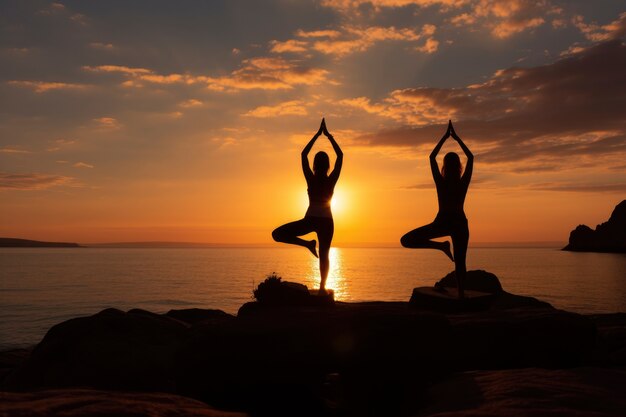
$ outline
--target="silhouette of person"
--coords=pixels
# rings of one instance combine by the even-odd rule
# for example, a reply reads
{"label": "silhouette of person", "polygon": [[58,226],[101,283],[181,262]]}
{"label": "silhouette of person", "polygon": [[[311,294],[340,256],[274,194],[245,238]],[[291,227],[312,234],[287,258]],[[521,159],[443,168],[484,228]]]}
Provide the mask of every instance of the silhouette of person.
{"label": "silhouette of person", "polygon": [[[319,129],[303,150],[301,154],[302,169],[308,186],[309,206],[303,219],[285,224],[275,229],[272,233],[273,239],[278,242],[303,246],[310,250],[313,255],[319,258],[320,270],[320,294],[325,294],[325,285],[329,270],[329,252],[334,230],[334,223],[331,210],[331,199],[342,168],[343,158],[343,153],[333,136],[328,131],[323,118]],[[334,168],[329,175],[330,162],[328,154],[322,151],[315,154],[312,171],[309,164],[308,155],[315,142],[322,133],[328,138],[336,154],[336,160]],[[316,251],[316,240],[305,240],[298,237],[315,231],[319,241],[319,257]]]}
{"label": "silhouette of person", "polygon": [[[401,239],[402,246],[409,248],[429,248],[442,250],[455,264],[455,273],[457,282],[459,299],[464,297],[464,283],[466,275],[466,256],[469,238],[468,222],[463,207],[473,170],[473,155],[455,131],[450,120],[447,131],[430,154],[430,165],[437,192],[439,210],[433,222],[406,233]],[[463,173],[462,165],[458,153],[450,152],[445,155],[443,161],[443,167],[440,172],[436,157],[444,143],[451,136],[456,140],[467,157],[467,164]],[[453,244],[454,258],[451,252],[449,241],[438,242],[430,239],[450,236]]]}

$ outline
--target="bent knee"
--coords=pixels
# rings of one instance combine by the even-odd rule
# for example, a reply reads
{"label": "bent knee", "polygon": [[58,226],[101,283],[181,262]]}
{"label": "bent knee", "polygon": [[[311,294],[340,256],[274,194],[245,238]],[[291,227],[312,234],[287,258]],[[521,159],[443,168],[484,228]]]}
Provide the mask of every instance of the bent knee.
{"label": "bent knee", "polygon": [[277,242],[282,242],[280,241],[284,240],[284,235],[279,229],[281,228],[278,228],[272,231],[272,236],[273,240]]}
{"label": "bent knee", "polygon": [[400,242],[403,247],[407,248],[411,248],[411,239],[409,239],[408,234],[405,234],[405,235],[401,237]]}

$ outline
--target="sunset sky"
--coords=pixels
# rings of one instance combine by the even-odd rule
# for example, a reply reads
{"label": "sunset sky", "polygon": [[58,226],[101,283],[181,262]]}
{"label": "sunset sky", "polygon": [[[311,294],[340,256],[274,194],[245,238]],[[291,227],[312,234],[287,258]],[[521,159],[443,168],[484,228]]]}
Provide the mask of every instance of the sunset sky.
{"label": "sunset sky", "polygon": [[[74,242],[177,241],[240,244],[270,244],[272,228],[303,216],[307,205],[306,185],[300,167],[299,152],[315,132],[323,115],[345,154],[343,171],[335,192],[336,244],[397,243],[404,232],[433,220],[438,205],[427,158],[451,118],[459,134],[476,155],[473,181],[465,204],[473,242],[566,241],[571,229],[582,222],[594,226],[607,220],[614,206],[626,197],[626,0],[382,0],[44,1],[0,0],[0,236]],[[332,150],[324,138],[316,149]],[[441,153],[456,149],[451,141]]]}

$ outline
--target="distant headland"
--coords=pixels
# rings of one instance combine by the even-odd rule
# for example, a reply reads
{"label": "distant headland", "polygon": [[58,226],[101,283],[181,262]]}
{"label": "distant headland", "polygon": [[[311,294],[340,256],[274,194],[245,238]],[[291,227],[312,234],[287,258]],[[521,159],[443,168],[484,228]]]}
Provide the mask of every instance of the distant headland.
{"label": "distant headland", "polygon": [[0,247],[28,247],[32,248],[39,247],[55,247],[74,248],[83,247],[77,243],[63,242],[50,242],[30,240],[25,239],[0,237]]}
{"label": "distant headland", "polygon": [[608,221],[597,226],[595,231],[586,225],[580,225],[570,233],[569,242],[563,250],[571,251],[592,252],[626,253],[626,199],[616,206]]}

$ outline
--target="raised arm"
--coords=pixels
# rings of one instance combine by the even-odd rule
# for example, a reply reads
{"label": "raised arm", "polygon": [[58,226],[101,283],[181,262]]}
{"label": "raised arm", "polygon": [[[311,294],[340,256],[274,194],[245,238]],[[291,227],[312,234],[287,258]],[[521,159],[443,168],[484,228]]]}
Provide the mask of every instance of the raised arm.
{"label": "raised arm", "polygon": [[467,163],[462,177],[462,181],[468,185],[471,180],[472,175],[473,171],[473,163],[474,157],[472,153],[456,133],[450,121],[451,135],[458,143],[465,154],[467,158]]}
{"label": "raised arm", "polygon": [[308,180],[313,177],[313,173],[310,167],[308,156],[313,146],[317,139],[322,133],[324,129],[324,119],[320,127],[316,133],[304,148],[301,154],[301,162],[303,173],[308,182]]}
{"label": "raised arm", "polygon": [[429,159],[430,159],[430,163],[432,175],[435,182],[438,182],[442,177],[436,158],[438,154],[446,140],[450,137],[451,133],[451,123],[450,120],[446,132],[437,144],[431,153]]}
{"label": "raised arm", "polygon": [[334,183],[336,183],[338,179],[341,172],[343,161],[343,153],[340,147],[333,137],[328,131],[326,127],[325,121],[323,118],[322,122],[323,132],[328,138],[336,154],[336,158],[335,165],[332,172],[330,173],[329,178],[331,178]]}

